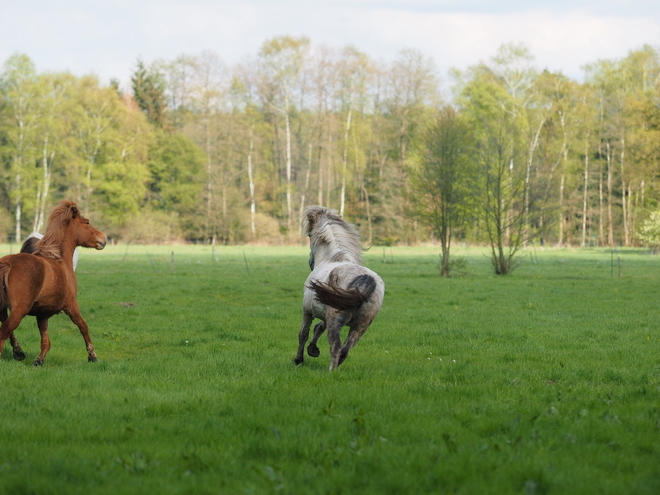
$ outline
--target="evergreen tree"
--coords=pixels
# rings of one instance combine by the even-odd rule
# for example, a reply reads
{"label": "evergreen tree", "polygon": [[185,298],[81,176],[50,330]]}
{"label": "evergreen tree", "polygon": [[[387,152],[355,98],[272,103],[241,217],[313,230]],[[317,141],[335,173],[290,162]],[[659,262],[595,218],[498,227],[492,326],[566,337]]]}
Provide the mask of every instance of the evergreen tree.
{"label": "evergreen tree", "polygon": [[166,104],[164,85],[158,73],[150,70],[146,68],[142,60],[138,60],[136,69],[131,79],[133,94],[138,106],[145,114],[150,122],[158,128],[163,128],[165,124]]}

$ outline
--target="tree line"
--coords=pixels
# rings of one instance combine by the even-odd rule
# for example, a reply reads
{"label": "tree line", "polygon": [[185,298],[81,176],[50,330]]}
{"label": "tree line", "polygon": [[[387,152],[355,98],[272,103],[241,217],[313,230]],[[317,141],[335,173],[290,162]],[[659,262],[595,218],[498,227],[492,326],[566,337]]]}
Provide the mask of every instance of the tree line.
{"label": "tree line", "polygon": [[43,230],[46,213],[58,199],[71,198],[116,240],[154,242],[181,240],[214,243],[299,243],[298,220],[304,206],[315,203],[333,207],[361,228],[366,245],[388,245],[438,239],[448,252],[452,240],[489,244],[506,271],[519,247],[529,242],[579,246],[631,246],[641,241],[637,232],[658,203],[660,63],[657,50],[647,45],[618,60],[600,60],[586,66],[584,82],[534,67],[534,58],[524,45],[503,44],[491,59],[450,75],[451,96],[444,95],[433,61],[416,50],[403,50],[393,62],[377,61],[353,47],[335,48],[312,45],[309,39],[284,36],[266,40],[256,55],[229,68],[212,51],[148,63],[137,60],[128,89],[113,81],[104,87],[95,76],[76,77],[67,73],[39,73],[27,55],[17,54],[5,61],[0,74],[0,156],[3,178],[0,191],[0,234],[16,242],[33,230]]}

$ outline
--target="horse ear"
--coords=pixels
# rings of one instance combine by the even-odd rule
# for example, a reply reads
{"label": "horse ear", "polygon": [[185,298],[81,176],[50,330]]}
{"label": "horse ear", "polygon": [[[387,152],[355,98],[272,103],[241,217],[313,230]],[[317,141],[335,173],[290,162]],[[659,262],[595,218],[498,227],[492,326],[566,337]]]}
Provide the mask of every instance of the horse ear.
{"label": "horse ear", "polygon": [[74,218],[78,217],[80,213],[77,207],[77,205],[73,204],[70,209],[71,211],[72,218]]}

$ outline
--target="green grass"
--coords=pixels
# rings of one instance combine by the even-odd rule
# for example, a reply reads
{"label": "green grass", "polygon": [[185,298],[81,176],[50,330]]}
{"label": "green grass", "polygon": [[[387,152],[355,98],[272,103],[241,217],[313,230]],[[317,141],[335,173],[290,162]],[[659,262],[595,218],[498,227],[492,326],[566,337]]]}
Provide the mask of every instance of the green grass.
{"label": "green grass", "polygon": [[52,348],[42,369],[30,366],[39,349],[35,319],[27,318],[16,333],[29,359],[16,363],[8,345],[0,362],[2,427],[0,431],[0,494],[164,494],[515,493],[660,493],[660,297],[660,257],[634,251],[550,250],[527,254],[526,263],[510,277],[493,276],[483,250],[459,248],[454,251],[468,260],[463,278],[440,279],[437,248],[374,248],[366,254],[367,265],[376,270],[387,284],[384,307],[373,325],[337,372],[328,373],[329,357],[326,338],[320,340],[321,356],[296,367],[292,362],[297,346],[302,288],[307,272],[307,248],[197,247],[109,246],[104,252],[82,251],[78,270],[79,298],[100,362],[87,364],[85,346],[76,327],[62,314],[50,319]]}

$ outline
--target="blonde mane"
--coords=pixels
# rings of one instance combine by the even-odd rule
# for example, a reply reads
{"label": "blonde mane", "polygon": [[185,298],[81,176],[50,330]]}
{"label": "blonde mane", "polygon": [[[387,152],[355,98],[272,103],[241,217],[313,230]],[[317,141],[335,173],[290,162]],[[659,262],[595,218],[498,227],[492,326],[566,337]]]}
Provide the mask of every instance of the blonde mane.
{"label": "blonde mane", "polygon": [[339,215],[337,211],[321,206],[311,206],[306,209],[302,219],[301,227],[303,232],[310,237],[310,245],[312,252],[321,244],[327,244],[330,248],[330,254],[326,260],[330,262],[347,261],[362,264],[362,253],[365,249],[361,243],[361,236],[358,230]]}
{"label": "blonde mane", "polygon": [[69,200],[62,200],[52,212],[48,221],[46,232],[38,244],[34,254],[47,258],[57,260],[62,260],[62,250],[66,229],[71,221],[78,213],[77,204]]}

